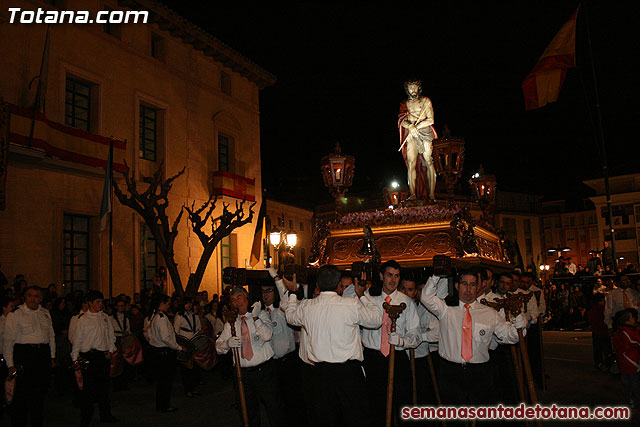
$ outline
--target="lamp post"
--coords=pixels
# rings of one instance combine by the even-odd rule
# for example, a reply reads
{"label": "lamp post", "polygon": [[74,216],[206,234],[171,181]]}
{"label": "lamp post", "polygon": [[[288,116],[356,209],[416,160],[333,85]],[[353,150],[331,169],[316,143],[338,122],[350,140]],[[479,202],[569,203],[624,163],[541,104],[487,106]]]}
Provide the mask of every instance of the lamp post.
{"label": "lamp post", "polygon": [[274,248],[278,253],[278,267],[281,260],[281,256],[283,252],[288,251],[297,245],[297,235],[293,229],[286,233],[284,229],[285,223],[284,213],[282,213],[282,230],[278,229],[278,227],[274,227],[269,234],[269,241]]}
{"label": "lamp post", "polygon": [[487,222],[493,225],[494,223],[496,191],[497,183],[494,175],[485,174],[482,166],[480,166],[479,172],[473,175],[469,182],[476,197],[484,217]]}
{"label": "lamp post", "polygon": [[546,264],[542,265],[540,265],[539,268],[543,278],[543,284],[544,286],[547,282],[547,275],[550,268],[550,265]]}
{"label": "lamp post", "polygon": [[336,142],[334,152],[323,158],[321,164],[321,171],[325,185],[336,202],[336,211],[339,215],[341,211],[341,200],[347,192],[353,181],[355,165],[355,156],[342,154],[339,142]]}
{"label": "lamp post", "polygon": [[465,153],[465,143],[464,138],[452,137],[446,125],[443,137],[439,138],[433,140],[433,150],[432,157],[437,174],[444,178],[447,190],[451,203],[453,202],[455,185],[463,169]]}

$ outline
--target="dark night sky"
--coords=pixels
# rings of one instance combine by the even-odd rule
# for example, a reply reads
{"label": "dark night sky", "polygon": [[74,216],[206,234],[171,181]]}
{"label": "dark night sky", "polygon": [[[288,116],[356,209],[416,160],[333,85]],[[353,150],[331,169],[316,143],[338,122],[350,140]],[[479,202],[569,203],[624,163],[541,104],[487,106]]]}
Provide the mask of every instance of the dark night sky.
{"label": "dark night sky", "polygon": [[[525,112],[521,83],[558,30],[576,8],[577,1],[493,2],[427,1],[374,7],[372,2],[343,4],[302,2],[290,7],[274,6],[271,1],[249,9],[245,4],[203,7],[166,0],[170,7],[279,77],[277,84],[261,92],[261,127],[263,184],[272,198],[307,207],[330,200],[319,173],[320,160],[339,139],[344,152],[356,156],[356,171],[352,194],[380,189],[394,178],[405,180],[406,174],[401,155],[396,150],[399,143],[396,124],[399,103],[406,97],[401,84],[408,76],[423,79],[423,93],[433,100],[437,130],[448,124],[453,135],[466,138],[465,180],[482,163],[487,172],[496,174],[501,189],[546,195],[546,199],[580,197],[587,194],[581,179],[601,176],[601,166],[586,96],[592,93],[592,82],[585,35],[584,14],[578,16],[577,69],[570,69],[558,102],[538,110]],[[637,70],[639,6],[630,2],[597,1],[590,4],[589,13],[611,173],[638,172],[635,124],[639,122]]]}

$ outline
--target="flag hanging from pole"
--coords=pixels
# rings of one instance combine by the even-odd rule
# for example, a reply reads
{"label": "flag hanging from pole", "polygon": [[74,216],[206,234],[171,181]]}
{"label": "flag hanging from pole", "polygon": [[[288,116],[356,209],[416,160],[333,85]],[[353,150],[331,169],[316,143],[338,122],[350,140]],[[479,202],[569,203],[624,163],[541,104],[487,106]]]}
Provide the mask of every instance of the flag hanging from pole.
{"label": "flag hanging from pole", "polygon": [[522,85],[525,101],[525,109],[529,110],[542,107],[551,102],[555,102],[558,98],[559,92],[566,76],[566,69],[576,67],[575,52],[576,24],[578,8],[555,36],[534,67],[524,80]]}
{"label": "flag hanging from pole", "polygon": [[102,232],[106,229],[108,220],[108,216],[112,211],[111,188],[112,175],[113,165],[113,139],[111,137],[106,169],[105,172],[105,179],[104,183],[102,200],[100,216],[101,216],[101,221],[100,232]]}
{"label": "flag hanging from pole", "polygon": [[266,205],[264,197],[263,198],[258,217],[255,231],[254,236],[250,258],[250,264],[253,268],[260,261],[260,257],[262,250],[263,242],[266,237],[266,228],[265,224],[266,216]]}

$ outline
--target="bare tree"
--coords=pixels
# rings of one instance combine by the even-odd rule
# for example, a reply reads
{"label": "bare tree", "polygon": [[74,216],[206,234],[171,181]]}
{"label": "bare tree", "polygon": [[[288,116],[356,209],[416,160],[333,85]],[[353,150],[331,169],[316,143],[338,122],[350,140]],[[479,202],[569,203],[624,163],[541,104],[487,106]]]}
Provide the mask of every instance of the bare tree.
{"label": "bare tree", "polygon": [[[170,178],[164,180],[164,161],[160,164],[158,169],[152,177],[144,178],[143,182],[149,186],[142,193],[138,189],[138,183],[131,175],[130,170],[125,160],[125,171],[123,175],[126,186],[126,194],[120,188],[114,179],[112,183],[114,192],[120,203],[131,208],[139,214],[149,228],[164,259],[170,276],[176,290],[181,295],[195,295],[201,283],[206,268],[215,248],[222,239],[230,234],[233,230],[253,221],[255,201],[249,207],[249,214],[245,215],[244,208],[245,200],[236,203],[235,212],[229,211],[229,204],[223,202],[223,212],[218,218],[211,218],[216,206],[217,198],[210,197],[200,208],[194,209],[195,201],[190,208],[183,205],[174,221],[170,224],[166,211],[169,204],[168,195],[174,181],[184,173],[185,168]],[[175,258],[174,246],[178,231],[178,226],[185,211],[187,212],[191,227],[204,248],[195,272],[188,277],[186,289],[183,285]],[[203,229],[211,221],[211,233],[207,234]]]}

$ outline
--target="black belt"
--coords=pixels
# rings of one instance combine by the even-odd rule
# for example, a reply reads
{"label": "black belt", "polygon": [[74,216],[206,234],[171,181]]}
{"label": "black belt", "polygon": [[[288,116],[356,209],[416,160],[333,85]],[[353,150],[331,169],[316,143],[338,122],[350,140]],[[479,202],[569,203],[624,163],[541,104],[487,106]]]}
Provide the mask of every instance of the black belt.
{"label": "black belt", "polygon": [[314,366],[351,366],[349,365],[361,366],[362,362],[358,360],[354,359],[351,359],[344,362],[318,362],[314,363]]}
{"label": "black belt", "polygon": [[262,369],[273,362],[273,359],[270,359],[258,365],[250,367],[242,367],[242,370],[248,372],[260,371]]}
{"label": "black belt", "polygon": [[440,363],[443,364],[463,369],[480,369],[488,366],[488,362],[476,363],[464,363],[452,362],[448,360],[441,357],[440,359]]}
{"label": "black belt", "polygon": [[15,347],[22,348],[29,348],[38,349],[49,348],[49,343],[31,344],[23,344],[17,343],[15,344],[14,345],[14,349]]}

